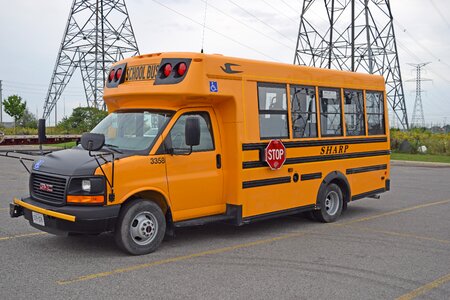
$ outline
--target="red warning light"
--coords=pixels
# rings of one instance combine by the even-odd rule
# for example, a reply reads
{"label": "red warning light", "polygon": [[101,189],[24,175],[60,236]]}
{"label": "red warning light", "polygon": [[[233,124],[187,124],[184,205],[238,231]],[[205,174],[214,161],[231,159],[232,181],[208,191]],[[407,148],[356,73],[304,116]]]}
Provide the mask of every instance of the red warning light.
{"label": "red warning light", "polygon": [[169,63],[167,63],[163,68],[163,73],[165,77],[167,77],[171,74],[172,70],[172,65]]}
{"label": "red warning light", "polygon": [[177,73],[179,76],[183,76],[185,73],[187,69],[187,67],[185,63],[183,62],[179,64],[177,69]]}
{"label": "red warning light", "polygon": [[111,70],[108,77],[108,81],[111,82],[114,78],[115,74],[115,70],[113,69],[111,69]]}
{"label": "red warning light", "polygon": [[115,81],[119,80],[121,78],[123,70],[121,69],[123,68],[119,68],[115,73]]}

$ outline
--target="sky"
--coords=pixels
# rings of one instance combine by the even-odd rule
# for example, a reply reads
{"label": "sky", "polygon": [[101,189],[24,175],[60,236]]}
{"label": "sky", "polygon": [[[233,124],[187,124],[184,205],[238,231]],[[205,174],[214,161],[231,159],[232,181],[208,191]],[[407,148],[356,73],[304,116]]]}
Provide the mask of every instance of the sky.
{"label": "sky", "polygon": [[[125,0],[138,45],[141,54],[171,51],[189,51],[198,52],[203,48],[206,53],[218,53],[229,56],[292,63],[294,59],[302,0],[208,0],[206,12],[206,26],[204,31],[202,26],[205,19],[205,0]],[[22,96],[31,112],[41,117],[48,88],[73,0],[0,0],[0,79],[3,83],[3,99],[14,94]],[[422,83],[425,122],[441,125],[450,123],[450,0],[391,0],[391,7],[393,16],[408,116],[411,121],[415,97],[415,82],[406,81],[415,78],[415,72],[409,63],[415,64],[429,62],[422,73],[423,77],[431,80]],[[74,107],[87,106],[79,69],[68,85],[57,105],[58,120],[70,114]],[[3,112],[3,122],[12,120]],[[54,111],[50,121],[54,124]]]}

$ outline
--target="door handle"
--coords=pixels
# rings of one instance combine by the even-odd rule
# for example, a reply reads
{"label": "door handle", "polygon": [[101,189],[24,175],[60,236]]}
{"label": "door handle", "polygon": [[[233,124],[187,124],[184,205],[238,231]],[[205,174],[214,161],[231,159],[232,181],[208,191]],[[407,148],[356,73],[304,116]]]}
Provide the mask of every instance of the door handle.
{"label": "door handle", "polygon": [[216,165],[217,169],[221,169],[222,164],[221,161],[221,154],[217,154],[216,157]]}

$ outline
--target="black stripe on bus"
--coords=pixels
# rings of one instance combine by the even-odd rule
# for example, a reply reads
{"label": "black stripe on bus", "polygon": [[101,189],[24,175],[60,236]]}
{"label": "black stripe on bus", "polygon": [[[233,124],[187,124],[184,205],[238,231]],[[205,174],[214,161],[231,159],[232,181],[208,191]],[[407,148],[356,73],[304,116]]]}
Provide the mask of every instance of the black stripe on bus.
{"label": "black stripe on bus", "polygon": [[380,188],[382,189],[379,189],[363,193],[352,196],[351,200],[353,201],[361,199],[368,197],[373,196],[380,193],[386,192],[386,189],[384,188]]}
{"label": "black stripe on bus", "polygon": [[321,179],[322,177],[322,173],[320,172],[316,173],[304,174],[301,175],[301,181],[312,180],[317,179]]}
{"label": "black stripe on bus", "polygon": [[[389,155],[391,150],[379,150],[377,151],[361,152],[341,154],[329,155],[314,156],[300,157],[288,158],[285,163],[286,165],[303,163],[316,162],[345,159],[358,158],[377,156]],[[243,163],[243,169],[255,168],[268,166],[265,161],[248,161]]]}
{"label": "black stripe on bus", "polygon": [[346,173],[347,175],[352,174],[354,174],[368,172],[381,170],[385,170],[387,169],[387,165],[385,164],[381,165],[377,165],[354,168],[348,169],[347,168]]}
{"label": "black stripe on bus", "polygon": [[280,184],[289,183],[291,182],[291,178],[290,176],[287,176],[283,177],[273,178],[267,179],[248,181],[244,181],[242,185],[243,189],[257,187],[272,185]]}
{"label": "black stripe on bus", "polygon": [[[387,142],[387,137],[377,137],[375,138],[365,138],[341,139],[325,140],[303,141],[299,141],[283,142],[284,146],[287,148],[312,147],[315,146],[324,146],[340,144],[355,144],[374,143]],[[263,149],[264,150],[267,146],[269,142],[264,143],[248,143],[242,145],[242,151],[255,150],[259,150]]]}

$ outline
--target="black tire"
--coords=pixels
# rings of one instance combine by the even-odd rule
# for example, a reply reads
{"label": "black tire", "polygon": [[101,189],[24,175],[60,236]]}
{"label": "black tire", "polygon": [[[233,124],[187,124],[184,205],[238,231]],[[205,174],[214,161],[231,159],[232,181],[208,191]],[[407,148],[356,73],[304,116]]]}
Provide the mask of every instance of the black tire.
{"label": "black tire", "polygon": [[117,246],[124,251],[133,255],[141,255],[153,252],[159,247],[164,237],[166,229],[166,222],[165,217],[161,209],[156,203],[141,199],[137,199],[123,207],[121,211],[114,235]]}
{"label": "black tire", "polygon": [[343,195],[341,190],[338,185],[332,183],[327,186],[323,194],[322,198],[318,200],[318,206],[321,209],[313,211],[314,216],[318,221],[326,223],[335,222],[341,214],[343,209]]}

